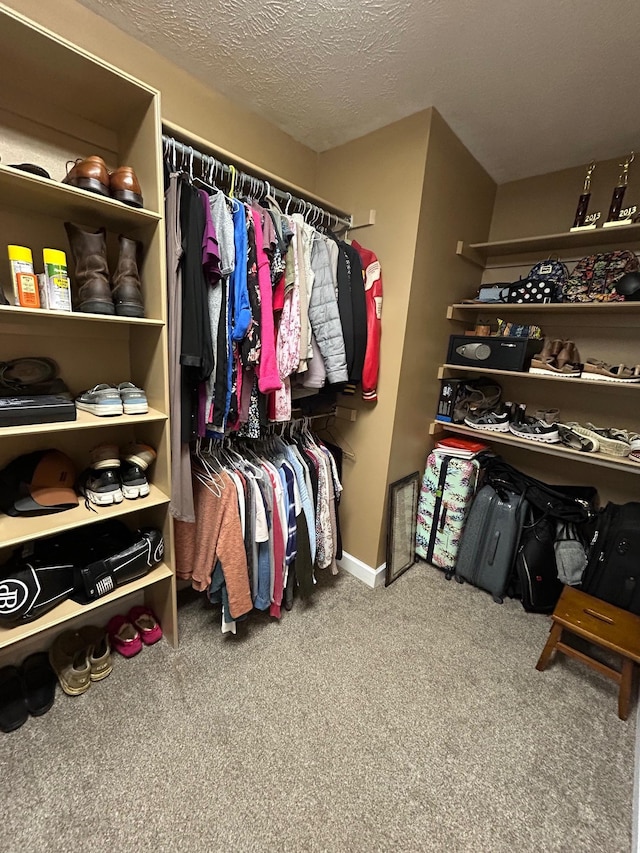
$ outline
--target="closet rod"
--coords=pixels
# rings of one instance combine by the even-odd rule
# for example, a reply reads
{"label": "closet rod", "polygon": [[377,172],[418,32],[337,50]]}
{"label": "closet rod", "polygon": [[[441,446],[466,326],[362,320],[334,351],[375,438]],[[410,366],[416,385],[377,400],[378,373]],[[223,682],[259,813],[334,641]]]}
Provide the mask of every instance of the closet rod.
{"label": "closet rod", "polygon": [[[205,182],[210,171],[215,175],[219,173],[228,184],[238,188],[255,192],[263,197],[270,192],[279,201],[283,203],[286,211],[292,204],[295,211],[315,214],[321,222],[324,217],[328,220],[328,224],[335,223],[335,227],[342,225],[350,229],[354,218],[350,214],[346,215],[336,213],[303,198],[281,189],[260,176],[260,172],[256,169],[256,174],[249,174],[211,155],[202,153],[192,146],[182,142],[169,135],[162,134],[164,157],[171,164],[176,163],[179,156],[181,168],[189,171],[194,177],[202,177]],[[194,161],[200,164],[201,175],[194,175],[193,169]]]}

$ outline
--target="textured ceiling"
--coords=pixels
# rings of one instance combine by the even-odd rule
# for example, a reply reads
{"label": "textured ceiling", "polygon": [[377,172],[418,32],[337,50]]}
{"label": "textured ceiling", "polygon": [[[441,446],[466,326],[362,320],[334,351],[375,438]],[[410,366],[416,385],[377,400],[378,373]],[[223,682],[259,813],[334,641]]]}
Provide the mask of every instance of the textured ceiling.
{"label": "textured ceiling", "polygon": [[633,0],[364,0],[81,0],[82,4],[113,22],[219,91],[270,120],[298,140],[319,151],[330,148],[427,107],[434,105],[480,162],[500,182],[618,155],[640,145],[640,114],[637,108],[640,85],[640,2]]}

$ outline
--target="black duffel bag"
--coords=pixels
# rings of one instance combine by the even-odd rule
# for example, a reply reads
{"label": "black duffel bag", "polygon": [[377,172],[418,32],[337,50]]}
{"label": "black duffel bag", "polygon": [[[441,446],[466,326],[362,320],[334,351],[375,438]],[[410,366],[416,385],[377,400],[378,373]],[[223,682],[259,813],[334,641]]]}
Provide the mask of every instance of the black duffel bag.
{"label": "black duffel bag", "polygon": [[598,497],[597,490],[589,486],[565,486],[551,485],[525,474],[498,456],[487,460],[485,468],[485,479],[499,494],[502,487],[524,496],[530,505],[544,517],[580,525],[590,520],[596,513]]}
{"label": "black duffel bag", "polygon": [[81,604],[100,598],[117,587],[143,576],[156,564],[162,560],[164,549],[162,531],[147,528],[133,533],[121,522],[107,521],[38,541],[17,552],[0,569],[0,623],[14,624],[31,622],[48,612],[64,600],[71,598]]}

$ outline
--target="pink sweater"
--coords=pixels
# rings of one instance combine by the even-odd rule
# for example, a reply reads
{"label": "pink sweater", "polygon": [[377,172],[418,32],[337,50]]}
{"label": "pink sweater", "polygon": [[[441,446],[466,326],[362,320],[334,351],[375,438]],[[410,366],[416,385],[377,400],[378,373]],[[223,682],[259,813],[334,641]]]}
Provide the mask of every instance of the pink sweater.
{"label": "pink sweater", "polygon": [[269,261],[264,249],[261,213],[251,209],[251,214],[254,220],[259,287],[261,302],[261,350],[260,361],[256,368],[259,390],[264,394],[278,390],[282,387],[277,365],[274,327],[272,290]]}

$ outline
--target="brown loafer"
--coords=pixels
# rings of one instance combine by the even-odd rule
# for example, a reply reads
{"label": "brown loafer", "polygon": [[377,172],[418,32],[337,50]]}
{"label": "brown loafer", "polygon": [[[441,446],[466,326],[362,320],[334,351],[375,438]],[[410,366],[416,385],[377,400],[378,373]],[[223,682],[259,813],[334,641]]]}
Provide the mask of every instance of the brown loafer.
{"label": "brown loafer", "polygon": [[[62,181],[63,183],[105,196],[109,196],[110,190],[109,172],[105,163],[101,157],[93,155],[83,159],[78,159]],[[67,166],[74,161],[67,161]]]}
{"label": "brown loafer", "polygon": [[111,197],[131,206],[141,208],[144,206],[141,188],[134,170],[128,166],[119,166],[110,176],[110,191]]}

